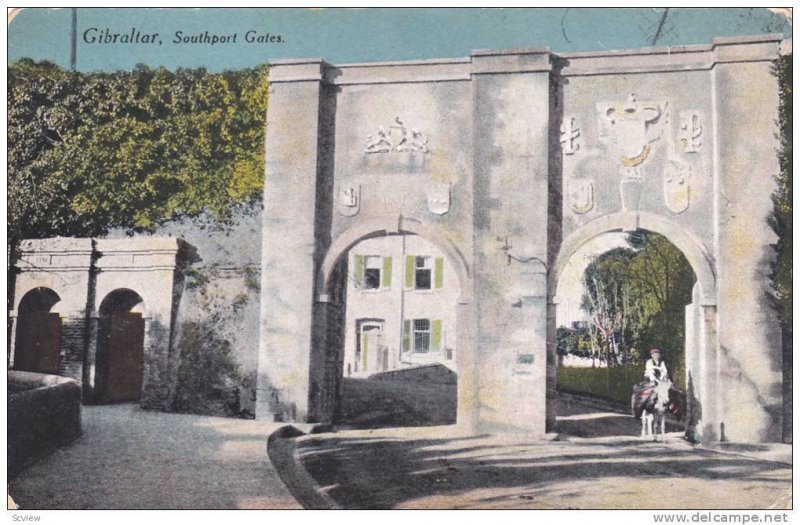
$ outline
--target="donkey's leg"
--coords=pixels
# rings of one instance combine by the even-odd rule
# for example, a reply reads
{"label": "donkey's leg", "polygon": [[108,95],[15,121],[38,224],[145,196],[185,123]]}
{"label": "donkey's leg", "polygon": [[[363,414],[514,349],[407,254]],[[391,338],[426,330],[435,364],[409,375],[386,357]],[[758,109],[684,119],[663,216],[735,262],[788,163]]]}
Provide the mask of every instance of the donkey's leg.
{"label": "donkey's leg", "polygon": [[653,415],[653,441],[658,441],[658,412],[654,412]]}
{"label": "donkey's leg", "polygon": [[665,412],[661,414],[661,431],[662,441],[665,441],[665,430],[666,416],[666,412]]}

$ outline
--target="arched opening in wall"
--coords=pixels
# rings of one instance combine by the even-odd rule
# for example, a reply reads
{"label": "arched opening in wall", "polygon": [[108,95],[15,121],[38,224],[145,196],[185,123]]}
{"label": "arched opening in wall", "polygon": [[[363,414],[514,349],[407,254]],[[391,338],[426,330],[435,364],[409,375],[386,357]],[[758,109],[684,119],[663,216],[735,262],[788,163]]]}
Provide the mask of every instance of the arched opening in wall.
{"label": "arched opening in wall", "polygon": [[456,307],[460,293],[459,277],[443,251],[434,243],[419,235],[400,233],[366,238],[355,244],[340,258],[335,273],[339,281],[330,285],[339,288],[343,307],[337,320],[328,322],[333,334],[340,334],[339,399],[335,420],[338,425],[360,428],[454,424],[456,420],[457,398],[457,358],[458,352]]}
{"label": "arched opening in wall", "polygon": [[[697,308],[699,290],[697,277],[685,255],[663,235],[642,229],[631,232],[610,232],[599,235],[586,242],[572,254],[558,275],[554,342],[557,366],[556,432],[587,437],[641,434],[641,422],[632,416],[631,398],[633,387],[645,381],[650,384],[667,376],[681,392],[686,392],[688,383],[687,360],[697,347],[696,323],[692,321],[692,314]],[[684,425],[680,420],[686,413],[686,402],[683,398],[673,406],[681,411],[668,424],[668,431],[684,431]],[[651,355],[651,349],[660,349],[658,355]]]}
{"label": "arched opening in wall", "polygon": [[59,313],[53,311],[55,305],[60,301],[60,297],[51,289],[40,287],[27,292],[19,303],[15,342],[13,369],[18,370],[52,374],[58,374],[60,365],[61,331],[61,318]]}
{"label": "arched opening in wall", "polygon": [[141,395],[144,365],[144,344],[145,322],[142,316],[141,307],[143,300],[136,292],[126,289],[110,292],[102,301],[99,311],[98,335],[96,361],[95,382],[98,400],[102,402],[138,401]]}

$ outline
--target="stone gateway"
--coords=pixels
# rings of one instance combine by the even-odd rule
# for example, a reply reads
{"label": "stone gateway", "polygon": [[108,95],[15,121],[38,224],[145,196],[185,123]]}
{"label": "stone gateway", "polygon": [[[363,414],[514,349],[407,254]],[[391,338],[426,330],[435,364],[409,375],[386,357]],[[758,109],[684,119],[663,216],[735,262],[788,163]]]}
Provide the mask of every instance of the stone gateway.
{"label": "stone gateway", "polygon": [[553,54],[546,49],[481,50],[464,59],[333,65],[318,59],[274,61],[270,71],[262,257],[261,318],[256,417],[288,421],[331,421],[335,415],[344,359],[348,251],[363,240],[396,235],[418,235],[441,251],[458,284],[449,343],[454,344],[458,375],[458,423],[468,432],[510,432],[540,437],[555,423],[555,325],[559,275],[573,254],[591,239],[609,232],[647,230],[663,235],[685,254],[697,277],[692,302],[686,309],[686,377],[702,407],[702,439],[754,442],[779,440],[781,425],[781,337],[777,319],[767,300],[769,265],[775,236],[767,223],[776,173],[778,86],[771,69],[779,51],[779,36],[716,39],[712,44],[626,51]]}

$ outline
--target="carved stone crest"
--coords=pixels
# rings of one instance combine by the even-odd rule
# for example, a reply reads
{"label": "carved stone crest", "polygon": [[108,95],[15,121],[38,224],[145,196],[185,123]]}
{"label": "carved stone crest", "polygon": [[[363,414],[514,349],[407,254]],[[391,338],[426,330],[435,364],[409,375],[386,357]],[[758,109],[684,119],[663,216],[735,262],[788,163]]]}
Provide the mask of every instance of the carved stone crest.
{"label": "carved stone crest", "polygon": [[671,161],[666,164],[663,175],[664,181],[664,195],[666,207],[672,212],[678,214],[688,209],[690,202],[690,182],[692,171],[690,166],[676,162]]}
{"label": "carved stone crest", "polygon": [[365,153],[370,154],[398,152],[417,152],[428,153],[428,139],[421,131],[407,127],[399,117],[395,117],[395,123],[386,128],[382,126],[378,128],[376,135],[371,135],[367,137]]}
{"label": "carved stone crest", "polygon": [[668,120],[668,105],[667,101],[657,102],[645,102],[639,101],[636,95],[631,93],[625,103],[598,103],[600,137],[606,141],[619,164],[621,173],[628,178],[637,178],[641,176],[638,169],[650,156],[653,148],[652,143],[660,138]]}
{"label": "carved stone crest", "polygon": [[682,153],[697,153],[702,145],[701,137],[703,132],[703,127],[701,124],[701,115],[696,111],[681,111],[679,119],[679,140]]}
{"label": "carved stone crest", "polygon": [[354,216],[360,211],[361,191],[360,185],[349,185],[339,188],[337,198],[337,207],[340,214],[346,216]]}
{"label": "carved stone crest", "polygon": [[429,185],[427,195],[428,208],[430,212],[439,215],[443,215],[449,212],[451,200],[451,183],[437,183]]}
{"label": "carved stone crest", "polygon": [[592,210],[594,206],[594,188],[592,180],[584,179],[576,179],[571,182],[570,201],[572,211],[577,214],[584,214]]}
{"label": "carved stone crest", "polygon": [[567,116],[561,125],[560,130],[560,142],[562,145],[562,151],[564,155],[574,155],[581,147],[578,139],[580,138],[581,132],[576,116]]}

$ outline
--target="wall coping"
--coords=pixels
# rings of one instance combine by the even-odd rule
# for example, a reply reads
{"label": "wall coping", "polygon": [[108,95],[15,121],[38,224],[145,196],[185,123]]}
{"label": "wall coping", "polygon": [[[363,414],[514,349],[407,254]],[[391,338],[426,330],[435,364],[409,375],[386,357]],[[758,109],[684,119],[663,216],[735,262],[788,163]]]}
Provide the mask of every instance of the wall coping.
{"label": "wall coping", "polygon": [[526,73],[545,72],[551,69],[551,63],[558,64],[562,76],[613,74],[680,72],[711,69],[718,63],[769,61],[777,58],[784,37],[779,34],[714,38],[710,44],[649,47],[631,49],[553,53],[547,48],[499,49],[481,49],[472,51],[468,58],[446,58],[356,63],[329,64],[320,58],[282,59],[269,61],[269,79],[272,84],[306,81],[316,81],[334,85],[405,83],[455,81],[469,81],[475,74]]}

